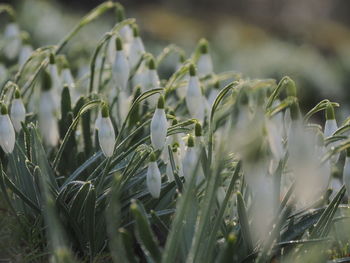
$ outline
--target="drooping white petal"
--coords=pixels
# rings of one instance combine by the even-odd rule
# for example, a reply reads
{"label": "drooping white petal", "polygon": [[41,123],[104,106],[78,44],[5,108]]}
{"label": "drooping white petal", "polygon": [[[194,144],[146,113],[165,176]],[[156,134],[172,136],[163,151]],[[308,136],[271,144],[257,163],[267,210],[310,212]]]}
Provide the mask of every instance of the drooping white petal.
{"label": "drooping white petal", "polygon": [[109,117],[105,118],[102,117],[101,122],[100,120],[100,125],[98,133],[99,143],[102,151],[106,157],[111,157],[113,154],[115,142],[115,134],[113,126],[111,121]]}
{"label": "drooping white petal", "polygon": [[8,23],[6,27],[4,32],[4,36],[5,44],[3,48],[3,52],[6,57],[11,60],[15,58],[19,54],[22,42],[20,34],[20,30],[17,24],[15,23]]}
{"label": "drooping white petal", "polygon": [[143,43],[140,37],[135,37],[131,43],[130,48],[129,55],[130,69],[134,69],[139,61],[145,50]]}
{"label": "drooping white petal", "polygon": [[[146,90],[160,88],[160,82],[159,77],[157,71],[152,69],[147,71],[147,75],[145,76],[147,79]],[[149,97],[148,100],[149,103],[151,107],[154,107],[156,104],[158,100],[159,96],[159,94],[155,94],[155,95]]]}
{"label": "drooping white petal", "polygon": [[148,189],[153,198],[159,198],[161,189],[161,175],[158,166],[156,162],[149,162],[147,172],[146,182],[147,186]]}
{"label": "drooping white petal", "polygon": [[277,125],[282,125],[282,123],[280,124],[275,122],[275,120],[267,119],[266,124],[268,139],[270,147],[270,148],[275,159],[280,160],[282,159],[284,155],[283,143],[282,134],[282,130],[278,127],[281,127]]}
{"label": "drooping white petal", "polygon": [[333,135],[333,134],[338,128],[337,123],[335,119],[330,119],[332,120],[326,120],[324,130],[324,134],[325,138]]}
{"label": "drooping white petal", "polygon": [[16,131],[18,132],[21,130],[22,126],[21,127],[21,122],[24,122],[26,113],[24,105],[21,99],[14,99],[12,102],[11,108],[10,110],[10,114],[13,125]]}
{"label": "drooping white petal", "polygon": [[205,53],[207,54],[201,54],[199,58],[197,64],[198,74],[201,78],[201,76],[205,76],[209,74],[213,73],[213,66],[211,57],[209,53]]}
{"label": "drooping white petal", "polygon": [[124,50],[121,50],[116,52],[115,58],[112,71],[112,79],[113,85],[112,83],[112,88],[118,88],[121,90],[126,90],[130,72],[129,62],[128,61],[125,53]]}
{"label": "drooping white petal", "polygon": [[39,127],[45,143],[49,146],[56,146],[59,141],[59,134],[57,120],[56,116],[58,108],[57,104],[57,100],[56,98],[57,94],[54,94],[52,89],[47,91],[43,91],[40,96],[39,122]]}
{"label": "drooping white petal", "polygon": [[343,182],[345,185],[347,192],[348,197],[350,197],[350,157],[346,157],[344,166],[343,175]]}
{"label": "drooping white petal", "polygon": [[99,130],[101,126],[102,115],[100,110],[95,121],[95,125],[94,125],[96,130]]}
{"label": "drooping white petal", "polygon": [[39,115],[39,125],[41,133],[43,137],[44,142],[47,146],[51,146],[53,147],[57,145],[59,141],[59,133],[57,120],[53,114],[49,112],[42,114]]}
{"label": "drooping white petal", "polygon": [[183,173],[186,180],[190,180],[191,177],[194,172],[194,168],[195,169],[197,165],[198,159],[197,153],[194,147],[187,147],[182,163]]}
{"label": "drooping white petal", "polygon": [[151,141],[152,145],[155,150],[161,150],[164,146],[166,141],[166,137],[168,125],[165,112],[164,109],[159,109],[157,108],[152,118],[151,123],[151,131],[150,129],[151,137]]}
{"label": "drooping white petal", "polygon": [[191,76],[189,80],[189,83],[187,88],[186,99],[186,104],[191,117],[196,118],[202,122],[204,118],[204,107],[205,107],[198,77],[196,76]]}
{"label": "drooping white petal", "polygon": [[33,48],[29,45],[24,45],[21,50],[19,56],[19,65],[22,66],[30,56],[32,54],[33,50]]}
{"label": "drooping white petal", "polygon": [[12,124],[8,114],[4,115],[0,114],[0,145],[4,152],[6,153],[10,153],[13,151],[15,143],[15,132]]}

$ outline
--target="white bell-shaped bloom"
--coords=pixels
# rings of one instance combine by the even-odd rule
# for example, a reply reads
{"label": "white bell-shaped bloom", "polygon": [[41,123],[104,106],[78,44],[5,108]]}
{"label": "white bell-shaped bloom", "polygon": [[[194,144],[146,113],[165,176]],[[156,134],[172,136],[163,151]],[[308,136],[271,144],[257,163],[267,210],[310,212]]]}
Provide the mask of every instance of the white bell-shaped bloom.
{"label": "white bell-shaped bloom", "polygon": [[347,191],[348,199],[350,196],[350,157],[349,150],[347,150],[347,154],[344,165],[343,176],[343,182],[345,185]]}
{"label": "white bell-shaped bloom", "polygon": [[132,104],[132,96],[129,96],[127,92],[123,90],[122,89],[119,93],[118,98],[118,110],[119,122],[122,123],[126,119],[127,115],[128,114]]}
{"label": "white bell-shaped bloom", "polygon": [[102,116],[101,111],[99,111],[97,117],[95,121],[95,124],[94,125],[96,130],[99,130],[101,126],[101,124]]}
{"label": "white bell-shaped bloom", "polygon": [[56,146],[59,141],[59,133],[56,115],[57,115],[57,108],[58,110],[57,101],[57,94],[55,94],[52,88],[52,83],[51,78],[49,74],[45,72],[44,79],[42,86],[42,91],[40,95],[39,116],[39,127],[44,141],[46,145],[51,146]]}
{"label": "white bell-shaped bloom", "polygon": [[5,66],[1,63],[0,64],[0,85],[7,79],[8,73],[8,72]]}
{"label": "white bell-shaped bloom", "polygon": [[130,45],[129,55],[130,69],[134,69],[137,65],[145,51],[144,45],[141,38],[140,38],[138,29],[135,25],[133,28],[133,39]]}
{"label": "white bell-shaped bloom", "polygon": [[98,133],[98,137],[100,146],[103,153],[106,157],[111,157],[113,154],[115,142],[115,132],[111,121],[109,115],[108,108],[105,104],[102,109],[102,117],[100,121]]}
{"label": "white bell-shaped bloom", "polygon": [[[160,82],[158,74],[156,68],[155,62],[153,58],[149,60],[148,65],[148,71],[146,71],[145,79],[146,83],[146,90],[157,89],[155,88],[160,88]],[[156,104],[159,97],[159,95],[158,94],[154,94],[156,95],[150,97],[147,99],[151,107],[154,107]]]}
{"label": "white bell-shaped bloom", "polygon": [[189,82],[187,88],[186,98],[186,102],[187,108],[191,116],[192,117],[197,119],[201,121],[202,122],[204,118],[204,114],[205,106],[201,89],[199,80],[197,76],[196,75],[195,67],[192,65],[190,67],[190,77]]}
{"label": "white bell-shaped bloom", "polygon": [[12,153],[15,143],[15,131],[14,129],[11,121],[8,114],[7,108],[4,104],[0,103],[0,111],[1,109],[0,116],[0,145],[1,147],[5,153]]}
{"label": "white bell-shaped bloom", "polygon": [[132,79],[132,87],[141,86],[142,90],[145,90],[148,84],[148,67],[145,66],[145,61],[143,61],[138,69]]}
{"label": "white bell-shaped bloom", "polygon": [[[335,117],[334,109],[332,105],[330,104],[329,104],[326,109],[326,120],[324,128],[324,137],[326,138],[333,135],[334,133],[338,128],[338,126]],[[339,158],[339,154],[334,154],[331,159],[333,163],[337,162]],[[334,142],[332,143],[330,143],[327,148],[330,150],[330,149],[338,143]]]}
{"label": "white bell-shaped bloom", "polygon": [[27,60],[30,56],[32,54],[33,50],[32,46],[28,44],[24,45],[21,49],[19,56],[19,61],[18,61],[20,66],[22,66]]}
{"label": "white bell-shaped bloom", "polygon": [[26,112],[22,99],[21,99],[19,91],[16,88],[15,94],[15,98],[13,99],[10,111],[10,114],[13,125],[17,133],[18,132],[21,130],[22,126],[21,127],[21,122],[24,122],[25,118]]}
{"label": "white bell-shaped bloom", "polygon": [[[181,154],[178,148],[174,146],[173,150],[173,154],[175,166],[175,168],[177,171],[178,176],[181,177],[183,176],[183,171],[181,159]],[[170,160],[168,160],[166,168],[166,173],[168,177],[168,181],[171,182],[175,180],[173,171]]]}
{"label": "white bell-shaped bloom", "polygon": [[149,191],[153,198],[159,198],[161,189],[161,176],[160,171],[157,164],[154,154],[152,154],[148,166],[146,180],[147,187]]}
{"label": "white bell-shaped bloom", "polygon": [[158,100],[158,104],[151,121],[150,131],[151,137],[151,141],[152,145],[155,150],[160,150],[164,147],[166,140],[168,125],[164,108],[164,97],[160,96]]}
{"label": "white bell-shaped bloom", "polygon": [[120,38],[118,37],[116,40],[116,52],[115,59],[113,64],[112,73],[112,87],[113,89],[117,88],[120,90],[126,90],[130,72],[129,63],[128,61]]}
{"label": "white bell-shaped bloom", "polygon": [[19,54],[22,42],[20,34],[20,30],[17,24],[13,22],[6,25],[4,33],[4,38],[5,44],[3,48],[3,52],[6,57],[11,60],[18,56]]}
{"label": "white bell-shaped bloom", "polygon": [[281,160],[283,157],[285,152],[283,146],[283,133],[282,135],[283,129],[280,128],[282,128],[283,123],[278,123],[280,122],[276,119],[266,119],[266,123],[265,121],[267,131],[267,135],[270,148],[273,155],[276,160]]}
{"label": "white bell-shaped bloom", "polygon": [[201,39],[199,43],[199,52],[200,54],[197,62],[198,74],[199,77],[202,77],[213,73],[213,65],[211,57],[209,53],[209,49],[207,40],[203,39]]}
{"label": "white bell-shaped bloom", "polygon": [[[204,175],[203,171],[202,166],[200,163],[198,149],[194,147],[194,139],[192,135],[190,135],[188,139],[187,147],[183,158],[182,163],[183,174],[186,180],[189,181],[192,175],[195,173],[196,180],[196,184],[200,183],[204,179]],[[199,168],[196,170],[197,166]]]}

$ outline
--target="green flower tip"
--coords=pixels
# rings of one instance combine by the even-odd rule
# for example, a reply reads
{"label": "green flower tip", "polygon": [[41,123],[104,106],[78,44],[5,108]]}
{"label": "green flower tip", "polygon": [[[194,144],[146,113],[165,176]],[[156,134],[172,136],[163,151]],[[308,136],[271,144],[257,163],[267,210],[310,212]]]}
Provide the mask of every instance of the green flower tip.
{"label": "green flower tip", "polygon": [[214,84],[214,89],[220,89],[220,82],[218,81],[217,80]]}
{"label": "green flower tip", "polygon": [[172,152],[176,153],[178,148],[179,148],[179,143],[175,142],[172,146]]}
{"label": "green flower tip", "polygon": [[198,121],[195,125],[195,136],[198,137],[202,136],[202,127],[200,123]]}
{"label": "green flower tip", "polygon": [[43,75],[42,90],[46,91],[50,90],[52,86],[52,82],[51,77],[48,72],[44,71]]}
{"label": "green flower tip", "polygon": [[284,83],[286,86],[287,94],[288,96],[292,96],[296,97],[297,95],[297,91],[295,83],[291,78],[287,77],[286,77],[284,81]]}
{"label": "green flower tip", "polygon": [[55,57],[53,53],[50,53],[49,59],[49,63],[51,64],[55,64]]}
{"label": "green flower tip", "polygon": [[350,157],[350,148],[347,148],[346,151],[346,157]]}
{"label": "green flower tip", "polygon": [[291,118],[292,120],[296,120],[300,118],[299,117],[300,112],[299,105],[297,101],[295,101],[290,107],[291,114]]}
{"label": "green flower tip", "polygon": [[156,155],[153,151],[150,155],[150,160],[149,158],[150,162],[156,162],[157,158],[156,159]]}
{"label": "green flower tip", "polygon": [[249,99],[248,95],[245,89],[243,89],[241,90],[240,103],[243,105],[248,105]]}
{"label": "green flower tip", "polygon": [[180,54],[179,57],[179,61],[180,63],[184,63],[186,59],[184,54]]}
{"label": "green flower tip", "polygon": [[22,42],[25,46],[26,45],[30,44],[30,38],[28,32],[21,32],[21,36]]}
{"label": "green flower tip", "polygon": [[148,68],[151,70],[155,70],[156,68],[156,64],[154,58],[150,58],[148,62]]}
{"label": "green flower tip", "polygon": [[335,113],[333,105],[330,103],[328,103],[326,110],[326,120],[334,120],[335,118]]}
{"label": "green flower tip", "polygon": [[116,40],[116,50],[119,51],[123,50],[123,46],[122,41],[120,37],[117,37]]}
{"label": "green flower tip", "polygon": [[125,18],[125,11],[123,6],[119,5],[116,9],[116,11],[117,21],[120,22],[124,20]]}
{"label": "green flower tip", "polygon": [[15,91],[14,95],[15,99],[20,99],[21,97],[21,96],[20,92],[18,88],[16,88]]}
{"label": "green flower tip", "polygon": [[157,107],[159,109],[164,109],[165,101],[163,94],[162,96],[161,94],[158,100]]}
{"label": "green flower tip", "polygon": [[139,29],[137,25],[133,25],[133,36],[134,38],[139,37]]}
{"label": "green flower tip", "polygon": [[7,115],[8,114],[8,110],[6,105],[4,103],[0,102],[0,105],[1,115]]}
{"label": "green flower tip", "polygon": [[195,64],[190,64],[189,69],[190,76],[196,76],[196,69],[194,65]]}
{"label": "green flower tip", "polygon": [[194,140],[193,135],[190,134],[187,141],[187,146],[190,147],[194,147]]}
{"label": "green flower tip", "polygon": [[227,241],[228,242],[232,244],[236,242],[236,236],[232,233],[231,232],[228,236]]}
{"label": "green flower tip", "polygon": [[178,124],[177,118],[176,120],[175,117],[172,121],[172,126],[176,125],[177,124]]}
{"label": "green flower tip", "polygon": [[107,104],[105,103],[103,103],[101,111],[101,114],[103,118],[108,118],[109,116],[109,109]]}
{"label": "green flower tip", "polygon": [[205,39],[201,39],[199,43],[199,49],[201,54],[207,54],[209,52],[209,48],[208,41]]}

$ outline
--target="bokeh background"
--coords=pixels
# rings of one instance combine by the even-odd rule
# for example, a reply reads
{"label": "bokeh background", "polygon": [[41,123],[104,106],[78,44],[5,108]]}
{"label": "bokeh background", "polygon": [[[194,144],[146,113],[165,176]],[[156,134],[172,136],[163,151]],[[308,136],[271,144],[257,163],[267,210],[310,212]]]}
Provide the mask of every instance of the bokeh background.
{"label": "bokeh background", "polygon": [[[231,70],[238,71],[251,78],[280,78],[286,74],[296,80],[301,97],[302,107],[306,111],[322,99],[326,98],[342,103],[341,111],[337,111],[338,118],[342,120],[350,114],[350,15],[350,1],[346,0],[227,0],[138,0],[132,1],[119,1],[125,6],[127,16],[137,18],[147,50],[156,54],[170,42],[184,47],[190,56],[199,38],[206,37],[210,42],[216,72]],[[21,28],[30,33],[34,47],[58,42],[86,12],[102,2],[97,0],[58,0],[54,1],[36,0],[12,0],[1,2],[14,4]],[[82,41],[71,43],[67,50],[72,62],[77,63],[88,58],[101,35],[112,27],[115,22],[115,15],[111,12],[82,31],[78,36]]]}

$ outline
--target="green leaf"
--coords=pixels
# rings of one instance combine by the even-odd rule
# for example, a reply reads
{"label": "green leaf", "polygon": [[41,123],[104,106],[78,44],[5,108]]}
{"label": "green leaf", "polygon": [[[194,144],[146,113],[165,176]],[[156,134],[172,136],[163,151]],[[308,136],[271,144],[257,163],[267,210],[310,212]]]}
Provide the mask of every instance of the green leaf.
{"label": "green leaf", "polygon": [[136,227],[137,237],[145,254],[150,257],[156,262],[160,262],[161,260],[161,252],[159,246],[156,241],[156,239],[153,234],[149,223],[142,205],[141,203],[135,200],[134,201],[130,207],[132,213],[135,219],[136,223]]}
{"label": "green leaf", "polygon": [[241,193],[237,192],[237,205],[238,215],[242,233],[243,239],[247,248],[248,254],[252,253],[254,248],[250,230],[246,206]]}

